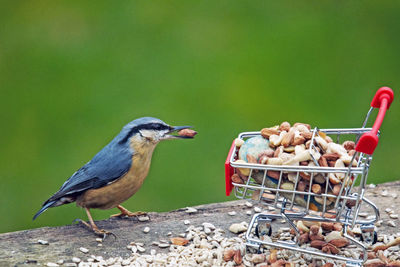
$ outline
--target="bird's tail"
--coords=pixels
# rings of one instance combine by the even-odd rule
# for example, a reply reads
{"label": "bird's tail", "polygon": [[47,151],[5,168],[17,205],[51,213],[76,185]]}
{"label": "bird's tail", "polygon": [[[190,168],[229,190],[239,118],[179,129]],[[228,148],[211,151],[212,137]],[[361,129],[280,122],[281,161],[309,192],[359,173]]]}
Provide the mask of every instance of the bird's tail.
{"label": "bird's tail", "polygon": [[45,203],[41,209],[34,215],[33,220],[35,220],[38,216],[49,208],[53,206],[57,201],[55,200],[53,201],[52,201]]}

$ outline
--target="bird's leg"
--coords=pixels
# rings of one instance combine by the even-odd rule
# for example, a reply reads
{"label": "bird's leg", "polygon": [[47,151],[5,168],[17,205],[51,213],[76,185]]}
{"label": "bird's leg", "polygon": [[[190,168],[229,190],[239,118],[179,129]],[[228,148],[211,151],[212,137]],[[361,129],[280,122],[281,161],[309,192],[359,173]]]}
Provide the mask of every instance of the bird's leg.
{"label": "bird's leg", "polygon": [[126,216],[129,217],[133,217],[142,215],[146,215],[148,213],[139,211],[135,212],[131,212],[125,208],[120,205],[117,206],[117,207],[121,212],[122,213],[112,215],[109,217],[122,217]]}
{"label": "bird's leg", "polygon": [[85,208],[85,210],[87,214],[89,221],[89,223],[83,221],[79,221],[81,222],[86,226],[92,230],[93,230],[96,235],[103,237],[103,239],[108,235],[112,235],[116,236],[114,234],[103,229],[99,229],[94,222],[94,221],[88,208]]}

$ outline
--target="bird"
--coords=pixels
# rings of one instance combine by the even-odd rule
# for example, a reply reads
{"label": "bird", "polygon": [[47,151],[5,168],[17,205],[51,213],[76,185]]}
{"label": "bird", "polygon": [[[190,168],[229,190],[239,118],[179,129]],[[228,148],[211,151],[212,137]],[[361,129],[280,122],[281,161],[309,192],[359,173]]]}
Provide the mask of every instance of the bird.
{"label": "bird", "polygon": [[119,204],[127,200],[139,190],[148,174],[154,149],[160,141],[172,139],[180,139],[193,138],[193,136],[187,135],[174,135],[175,132],[192,128],[192,126],[171,126],[159,119],[151,117],[143,117],[134,120],[125,125],[117,136],[102,149],[88,162],[74,173],[64,183],[59,190],[43,203],[41,209],[34,215],[33,220],[49,208],[71,203],[76,202],[76,205],[86,210],[89,223],[79,220],[97,235],[105,237],[106,235],[111,233],[103,229],[99,229],[94,222],[89,209],[105,209],[118,208],[121,212],[110,217],[139,216],[146,213],[142,212],[131,212]]}

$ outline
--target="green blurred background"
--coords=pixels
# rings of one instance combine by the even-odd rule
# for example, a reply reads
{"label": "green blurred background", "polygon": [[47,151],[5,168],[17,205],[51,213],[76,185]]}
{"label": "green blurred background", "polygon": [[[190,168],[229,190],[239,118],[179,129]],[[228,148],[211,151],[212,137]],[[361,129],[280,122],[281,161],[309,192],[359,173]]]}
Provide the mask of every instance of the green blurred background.
{"label": "green blurred background", "polygon": [[[223,165],[233,138],[243,131],[256,130],[287,120],[291,122],[303,121],[322,128],[360,127],[375,91],[381,86],[391,86],[397,96],[383,124],[381,141],[370,171],[369,182],[377,183],[399,179],[399,152],[400,148],[399,129],[400,48],[400,1],[118,1],[2,1],[0,12],[0,180],[0,232],[4,232],[46,226],[69,224],[76,218],[87,219],[84,211],[73,204],[51,209],[32,222],[31,218],[45,200],[54,193],[71,174],[85,163],[117,134],[125,123],[142,116],[156,116],[173,125],[194,125],[200,134],[193,140],[178,140],[161,143],[155,152],[150,173],[141,190],[124,205],[131,210],[164,211],[199,204],[230,200],[225,194]],[[118,210],[93,212],[96,220],[104,219]]]}

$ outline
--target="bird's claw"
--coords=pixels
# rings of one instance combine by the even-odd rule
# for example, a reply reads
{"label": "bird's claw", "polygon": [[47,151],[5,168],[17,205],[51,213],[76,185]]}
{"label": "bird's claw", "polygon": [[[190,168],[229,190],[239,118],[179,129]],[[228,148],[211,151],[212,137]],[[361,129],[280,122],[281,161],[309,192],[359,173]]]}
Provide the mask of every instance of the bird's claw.
{"label": "bird's claw", "polygon": [[94,232],[97,236],[102,237],[103,242],[107,236],[108,235],[110,235],[114,237],[114,239],[117,239],[117,237],[114,233],[107,231],[103,229],[93,229]]}
{"label": "bird's claw", "polygon": [[114,239],[117,239],[117,237],[114,233],[107,231],[103,229],[98,229],[97,227],[93,227],[88,223],[80,219],[76,219],[72,221],[75,222],[81,223],[88,228],[94,232],[94,234],[100,237],[102,237],[103,242],[107,236],[108,235],[110,235],[114,237]]}

